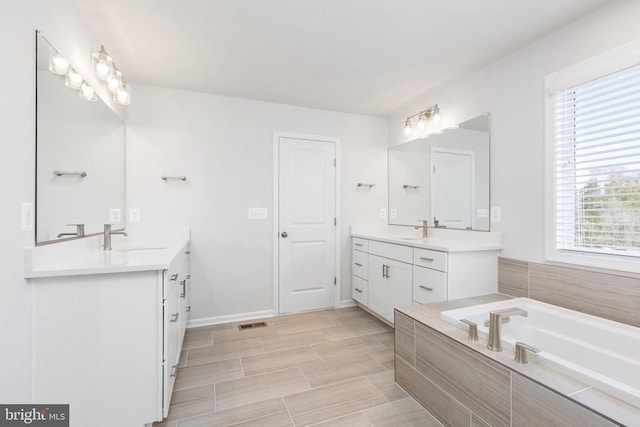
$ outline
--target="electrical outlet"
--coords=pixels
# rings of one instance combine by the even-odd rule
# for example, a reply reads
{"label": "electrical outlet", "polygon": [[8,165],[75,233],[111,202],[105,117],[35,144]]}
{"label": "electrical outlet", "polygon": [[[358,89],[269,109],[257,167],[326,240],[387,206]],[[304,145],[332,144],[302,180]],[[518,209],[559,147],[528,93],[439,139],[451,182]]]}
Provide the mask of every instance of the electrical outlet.
{"label": "electrical outlet", "polygon": [[117,208],[112,208],[110,209],[109,210],[109,222],[113,224],[114,223],[120,223],[122,220],[121,209]]}
{"label": "electrical outlet", "polygon": [[141,210],[138,208],[131,208],[129,211],[129,221],[132,222],[140,222],[141,220]]}
{"label": "electrical outlet", "polygon": [[501,222],[501,207],[497,206],[493,206],[492,208],[491,206],[491,222],[493,223],[497,223]]}
{"label": "electrical outlet", "polygon": [[27,202],[22,202],[21,207],[21,231],[33,231],[34,221],[33,203]]}
{"label": "electrical outlet", "polygon": [[393,219],[397,218],[397,210],[396,208],[392,208],[390,211],[390,217]]}
{"label": "electrical outlet", "polygon": [[487,218],[489,215],[489,211],[490,210],[481,208],[482,209],[477,209],[477,218]]}
{"label": "electrical outlet", "polygon": [[382,219],[386,219],[387,217],[387,210],[385,208],[381,208],[380,211],[380,218]]}
{"label": "electrical outlet", "polygon": [[248,208],[248,219],[250,220],[267,219],[268,217],[268,213],[267,208]]}

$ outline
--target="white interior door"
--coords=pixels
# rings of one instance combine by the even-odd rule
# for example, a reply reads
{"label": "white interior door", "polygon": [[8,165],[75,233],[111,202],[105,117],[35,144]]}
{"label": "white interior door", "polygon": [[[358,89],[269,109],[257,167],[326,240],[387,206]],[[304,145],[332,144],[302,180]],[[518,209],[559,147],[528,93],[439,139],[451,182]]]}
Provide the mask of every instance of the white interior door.
{"label": "white interior door", "polygon": [[279,137],[279,232],[278,239],[279,303],[280,313],[286,313],[333,307],[334,301],[336,270],[335,260],[336,250],[335,226],[336,210],[336,173],[335,164],[336,152],[335,143],[330,142]]}
{"label": "white interior door", "polygon": [[433,147],[431,154],[431,196],[432,216],[438,220],[440,226],[456,228],[472,228],[472,221],[474,177],[473,172],[473,154],[469,152],[441,149]]}

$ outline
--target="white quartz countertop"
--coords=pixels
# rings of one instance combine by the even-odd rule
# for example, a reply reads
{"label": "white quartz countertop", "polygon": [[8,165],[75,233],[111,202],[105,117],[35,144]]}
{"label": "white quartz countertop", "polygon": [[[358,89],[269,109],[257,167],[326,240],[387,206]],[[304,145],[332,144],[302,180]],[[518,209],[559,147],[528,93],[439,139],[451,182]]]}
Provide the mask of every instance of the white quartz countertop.
{"label": "white quartz countertop", "polygon": [[484,236],[473,236],[479,232],[465,232],[471,235],[466,238],[463,236],[448,237],[442,233],[424,239],[419,236],[396,234],[390,231],[365,232],[352,232],[352,237],[360,238],[407,246],[446,252],[490,251],[502,249],[501,236],[489,236],[489,232]]}
{"label": "white quartz countertop", "polygon": [[177,234],[163,238],[157,238],[149,240],[113,236],[112,251],[104,251],[100,246],[100,240],[96,238],[83,239],[73,242],[69,245],[59,244],[25,249],[25,278],[84,275],[159,270],[168,269],[170,264],[179,252],[184,249],[189,240],[188,233],[184,235]]}

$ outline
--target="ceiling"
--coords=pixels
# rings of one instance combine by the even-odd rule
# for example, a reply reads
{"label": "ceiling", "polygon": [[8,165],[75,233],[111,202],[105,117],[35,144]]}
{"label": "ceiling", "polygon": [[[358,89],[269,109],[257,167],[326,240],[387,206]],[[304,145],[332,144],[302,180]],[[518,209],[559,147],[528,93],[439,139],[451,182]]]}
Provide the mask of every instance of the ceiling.
{"label": "ceiling", "polygon": [[417,97],[462,77],[528,44],[547,33],[601,6],[611,0],[256,0],[109,0],[75,0],[78,7],[130,83],[167,87],[337,111],[386,117]]}

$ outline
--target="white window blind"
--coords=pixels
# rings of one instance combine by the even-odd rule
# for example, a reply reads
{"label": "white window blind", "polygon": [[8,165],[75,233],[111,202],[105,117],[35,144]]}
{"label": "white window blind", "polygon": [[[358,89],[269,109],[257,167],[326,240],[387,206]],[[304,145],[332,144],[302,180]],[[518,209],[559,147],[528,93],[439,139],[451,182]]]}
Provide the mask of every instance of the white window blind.
{"label": "white window blind", "polygon": [[555,151],[554,179],[555,203],[555,250],[587,252],[640,257],[640,64],[579,85],[558,91],[553,95]]}

